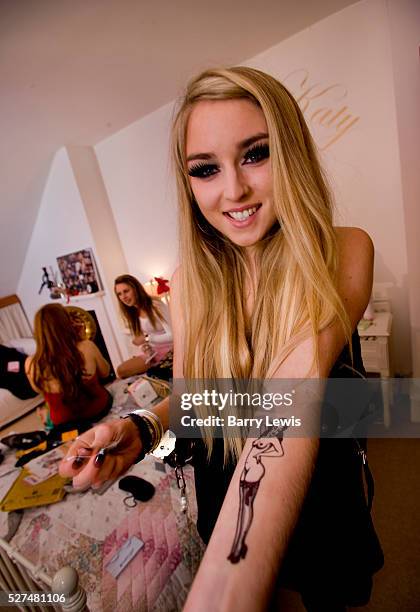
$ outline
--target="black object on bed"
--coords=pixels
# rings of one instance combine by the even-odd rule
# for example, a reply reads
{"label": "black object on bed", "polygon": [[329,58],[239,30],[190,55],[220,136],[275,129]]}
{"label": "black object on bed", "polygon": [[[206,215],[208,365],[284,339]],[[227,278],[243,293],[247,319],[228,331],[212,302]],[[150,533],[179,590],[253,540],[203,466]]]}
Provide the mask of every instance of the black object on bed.
{"label": "black object on bed", "polygon": [[24,366],[27,355],[15,349],[0,344],[0,387],[9,390],[12,394],[20,399],[24,400],[35,397],[37,394],[31,387],[25,372]]}

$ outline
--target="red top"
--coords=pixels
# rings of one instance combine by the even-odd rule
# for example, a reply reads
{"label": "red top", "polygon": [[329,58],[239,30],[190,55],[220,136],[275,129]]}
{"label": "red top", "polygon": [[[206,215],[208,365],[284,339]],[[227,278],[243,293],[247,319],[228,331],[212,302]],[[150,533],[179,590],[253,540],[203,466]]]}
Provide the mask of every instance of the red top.
{"label": "red top", "polygon": [[84,380],[84,387],[87,393],[82,393],[79,398],[71,403],[64,403],[63,398],[63,392],[58,392],[54,393],[48,392],[43,393],[50,410],[50,418],[54,425],[58,425],[77,420],[87,420],[96,416],[105,410],[110,400],[110,395],[106,389],[102,386],[98,379],[97,374],[95,374],[91,377]]}

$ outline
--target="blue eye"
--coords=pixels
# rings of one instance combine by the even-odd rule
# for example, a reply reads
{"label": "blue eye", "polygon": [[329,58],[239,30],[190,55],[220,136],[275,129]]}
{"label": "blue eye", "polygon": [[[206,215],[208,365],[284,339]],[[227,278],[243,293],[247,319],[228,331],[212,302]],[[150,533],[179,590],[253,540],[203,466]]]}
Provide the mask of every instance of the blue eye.
{"label": "blue eye", "polygon": [[218,166],[215,164],[201,163],[197,163],[190,167],[188,171],[189,176],[197,178],[207,178],[216,174],[219,170]]}
{"label": "blue eye", "polygon": [[270,155],[269,150],[269,144],[257,144],[251,147],[244,155],[244,163],[257,163],[264,160],[269,158]]}

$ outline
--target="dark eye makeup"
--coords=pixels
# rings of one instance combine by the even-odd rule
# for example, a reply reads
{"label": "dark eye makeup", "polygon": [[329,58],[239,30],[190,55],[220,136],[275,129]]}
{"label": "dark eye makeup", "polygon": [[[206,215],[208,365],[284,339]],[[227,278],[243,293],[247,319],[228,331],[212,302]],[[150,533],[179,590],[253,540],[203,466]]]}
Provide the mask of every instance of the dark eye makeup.
{"label": "dark eye makeup", "polygon": [[250,149],[248,149],[244,156],[245,163],[257,163],[264,160],[269,158],[269,147],[268,143],[261,143],[253,145]]}
{"label": "dark eye makeup", "polygon": [[[258,143],[249,148],[244,155],[242,164],[254,164],[269,158],[269,147],[268,143]],[[189,176],[202,179],[208,178],[219,172],[219,167],[217,164],[200,161],[189,167],[188,172]]]}
{"label": "dark eye makeup", "polygon": [[211,164],[203,162],[199,162],[191,166],[188,171],[189,176],[197,178],[207,178],[217,173],[219,169],[216,164]]}

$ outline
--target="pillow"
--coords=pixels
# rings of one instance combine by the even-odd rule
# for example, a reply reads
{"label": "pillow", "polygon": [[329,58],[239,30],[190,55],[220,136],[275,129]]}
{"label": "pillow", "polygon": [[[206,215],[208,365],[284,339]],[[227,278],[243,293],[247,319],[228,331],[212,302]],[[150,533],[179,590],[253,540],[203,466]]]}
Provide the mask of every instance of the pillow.
{"label": "pillow", "polygon": [[14,338],[16,339],[11,339],[4,344],[10,348],[14,348],[23,353],[27,355],[33,355],[36,351],[36,341],[32,338]]}

